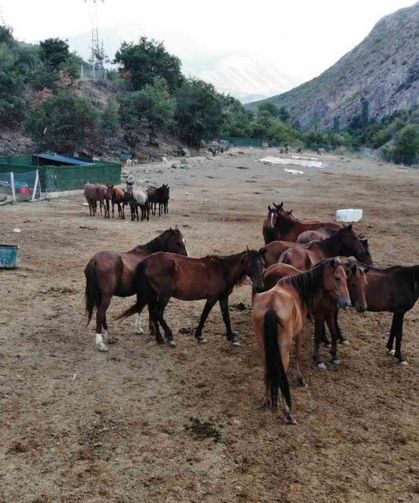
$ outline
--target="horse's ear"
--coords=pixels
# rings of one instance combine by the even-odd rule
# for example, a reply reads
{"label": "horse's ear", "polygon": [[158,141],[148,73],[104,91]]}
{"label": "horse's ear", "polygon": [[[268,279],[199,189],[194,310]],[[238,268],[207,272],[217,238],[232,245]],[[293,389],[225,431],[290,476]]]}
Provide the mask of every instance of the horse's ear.
{"label": "horse's ear", "polygon": [[258,252],[261,256],[265,255],[267,251],[266,248],[263,247],[259,249]]}
{"label": "horse's ear", "polygon": [[334,258],[330,260],[330,265],[334,270],[337,266],[337,263],[336,258],[335,260]]}
{"label": "horse's ear", "polygon": [[268,211],[271,211],[271,207],[272,206],[268,205]]}
{"label": "horse's ear", "polygon": [[364,267],[363,270],[366,274],[370,269],[370,267],[366,266],[368,267]]}

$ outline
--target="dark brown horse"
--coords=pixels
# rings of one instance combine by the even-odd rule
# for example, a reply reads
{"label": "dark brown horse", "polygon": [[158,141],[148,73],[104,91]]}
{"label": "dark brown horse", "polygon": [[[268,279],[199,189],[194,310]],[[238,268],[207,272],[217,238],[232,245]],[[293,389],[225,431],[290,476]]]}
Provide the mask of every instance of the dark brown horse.
{"label": "dark brown horse", "polygon": [[301,233],[308,230],[316,230],[324,228],[340,230],[343,227],[341,225],[334,222],[321,222],[316,220],[306,221],[301,221],[295,218],[291,215],[284,214],[283,212],[278,212],[278,216],[276,220],[274,235],[274,240],[290,241],[295,242]]}
{"label": "dark brown horse", "polygon": [[112,187],[112,195],[111,199],[112,203],[112,218],[114,218],[114,206],[117,205],[118,213],[118,217],[125,220],[125,207],[129,202],[128,195],[122,187]]}
{"label": "dark brown horse", "polygon": [[232,330],[229,316],[228,299],[234,287],[247,275],[256,288],[263,289],[262,274],[263,266],[260,253],[253,250],[248,250],[238,254],[227,256],[217,256],[213,255],[200,258],[183,257],[170,253],[157,253],[143,260],[137,268],[135,281],[137,289],[137,303],[117,318],[126,317],[142,310],[147,305],[151,306],[152,317],[159,322],[164,331],[166,340],[174,346],[173,333],[163,318],[164,310],[170,298],[174,297],[181,300],[196,300],[207,299],[198,326],[195,331],[195,336],[198,342],[206,342],[202,332],[206,320],[211,310],[218,300],[227,332],[227,340],[237,346],[241,344]]}
{"label": "dark brown horse", "polygon": [[304,323],[314,298],[330,295],[334,300],[334,306],[346,306],[350,304],[345,271],[340,261],[335,259],[329,259],[322,262],[309,271],[282,279],[271,289],[254,296],[252,315],[258,344],[261,350],[266,386],[266,402],[273,407],[277,407],[280,389],[284,399],[284,410],[285,420],[289,423],[296,423],[291,413],[291,397],[286,373],[289,362],[289,353],[294,337],[296,341],[296,361],[298,382],[302,386],[306,386],[301,371],[301,354]]}
{"label": "dark brown horse", "polygon": [[153,215],[155,215],[157,206],[158,206],[158,213],[160,217],[163,209],[165,213],[168,213],[168,207],[170,188],[168,185],[164,184],[161,186],[156,188],[154,187],[149,187],[147,190],[148,198],[148,202]]}
{"label": "dark brown horse", "polygon": [[289,264],[303,271],[308,270],[323,259],[338,256],[353,256],[359,261],[369,265],[372,265],[372,259],[368,249],[366,249],[364,243],[357,236],[353,230],[351,225],[341,229],[332,236],[322,241],[314,241],[307,245],[298,245],[288,248],[279,258],[279,262]]}
{"label": "dark brown horse", "polygon": [[[368,306],[367,310],[374,312],[389,312],[393,313],[393,317],[387,347],[388,351],[402,364],[408,364],[401,353],[401,345],[403,333],[403,322],[405,313],[412,309],[419,297],[419,265],[409,266],[402,266],[398,265],[385,269],[370,267],[367,273],[366,301]],[[354,290],[350,288],[351,295],[354,295]]]}
{"label": "dark brown horse", "polygon": [[120,253],[109,251],[103,251],[96,254],[92,257],[85,268],[86,284],[86,309],[89,324],[95,307],[97,309],[96,320],[96,346],[99,351],[108,351],[105,341],[109,338],[106,312],[113,296],[126,297],[133,295],[137,292],[134,276],[137,266],[145,257],[156,252],[166,251],[188,256],[184,237],[179,229],[168,229],[147,244],[138,246],[125,253]]}
{"label": "dark brown horse", "polygon": [[[339,336],[336,319],[338,310],[336,304],[336,299],[330,294],[323,292],[322,295],[318,295],[313,297],[310,307],[310,312],[315,322],[314,351],[313,359],[318,367],[322,369],[326,368],[320,357],[319,352],[320,342],[325,340],[324,327],[324,323],[326,322],[332,337],[331,351],[332,363],[336,365],[340,363],[337,354],[337,343]],[[351,301],[358,312],[364,312],[367,308],[366,297],[366,288],[367,282],[366,273],[369,267],[362,267],[355,262],[351,261],[343,265],[347,276],[347,288],[352,290]],[[266,290],[270,289],[280,280],[288,276],[294,276],[303,272],[287,264],[278,263],[271,266],[264,272],[263,279]]]}
{"label": "dark brown horse", "polygon": [[84,188],[84,195],[89,205],[89,216],[95,216],[97,211],[97,202],[99,202],[100,209],[100,213],[102,216],[102,211],[103,209],[105,218],[110,218],[110,213],[109,202],[112,197],[112,191],[113,185],[93,184],[87,183]]}

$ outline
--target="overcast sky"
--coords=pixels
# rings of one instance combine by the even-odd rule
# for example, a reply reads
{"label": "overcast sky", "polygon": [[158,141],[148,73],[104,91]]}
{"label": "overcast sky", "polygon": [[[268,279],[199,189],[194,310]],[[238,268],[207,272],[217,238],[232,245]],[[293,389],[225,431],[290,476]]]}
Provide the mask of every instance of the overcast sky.
{"label": "overcast sky", "polygon": [[[396,10],[413,4],[413,0],[243,0],[239,1],[219,0],[204,1],[194,0],[112,0],[98,1],[99,25],[109,57],[122,40],[135,40],[143,34],[164,41],[168,50],[181,58],[185,72],[211,80],[221,90],[239,94],[275,94],[305,81],[319,74],[362,40],[381,17]],[[13,27],[17,38],[31,43],[50,37],[68,38],[72,48],[86,57],[88,52],[88,37],[92,24],[92,1],[78,0],[0,0],[0,11],[4,22]]]}

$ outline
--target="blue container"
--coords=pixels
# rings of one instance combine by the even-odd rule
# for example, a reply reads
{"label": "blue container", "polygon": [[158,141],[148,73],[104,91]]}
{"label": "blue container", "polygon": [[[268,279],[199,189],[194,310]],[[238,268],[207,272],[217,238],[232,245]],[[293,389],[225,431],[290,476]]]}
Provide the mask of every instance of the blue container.
{"label": "blue container", "polygon": [[0,244],[0,268],[6,268],[11,269],[17,267],[18,255],[19,246],[17,245]]}

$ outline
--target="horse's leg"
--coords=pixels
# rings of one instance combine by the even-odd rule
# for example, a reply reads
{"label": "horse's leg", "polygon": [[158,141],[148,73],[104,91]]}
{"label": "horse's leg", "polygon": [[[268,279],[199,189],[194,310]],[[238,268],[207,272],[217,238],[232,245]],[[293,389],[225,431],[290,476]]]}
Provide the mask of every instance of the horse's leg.
{"label": "horse's leg", "polygon": [[396,326],[395,335],[396,339],[395,352],[394,357],[398,359],[400,364],[407,365],[407,361],[403,358],[401,351],[401,346],[403,331],[403,327],[404,313],[394,313],[394,318],[396,318]]}
{"label": "horse's leg", "polygon": [[[156,316],[155,311],[153,311],[152,307],[149,303],[149,329],[150,335],[155,335],[157,344],[163,344],[165,341],[163,337],[160,332],[159,325]],[[163,299],[160,303],[160,308],[164,311],[169,299]]]}
{"label": "horse's leg", "polygon": [[117,204],[118,210],[118,216],[119,214],[119,205],[118,203],[114,203],[114,202],[113,200],[111,204],[112,206],[112,218],[114,218],[114,208],[115,204]]}
{"label": "horse's leg", "polygon": [[[292,335],[288,333],[281,329],[279,332],[278,342],[280,349],[280,355],[283,365],[285,372],[287,372],[290,356],[289,356],[292,340]],[[282,399],[283,405],[283,410],[285,421],[289,424],[296,424],[296,421],[291,412],[283,397]]]}
{"label": "horse's leg", "polygon": [[152,308],[153,312],[152,316],[159,322],[164,331],[165,337],[168,342],[170,346],[177,346],[173,338],[173,334],[170,328],[164,319],[163,314],[166,306],[170,298],[158,298],[153,304]]}
{"label": "horse's leg", "polygon": [[303,377],[301,370],[302,358],[303,335],[303,332],[299,332],[296,336],[296,362],[297,378],[297,382],[299,386],[303,387],[307,387],[307,384]]}
{"label": "horse's leg", "polygon": [[349,345],[349,341],[348,340],[343,334],[341,330],[338,322],[338,318],[339,310],[336,310],[334,318],[336,331],[337,331],[337,336],[338,342],[344,345]]}
{"label": "horse's leg", "polygon": [[390,354],[394,356],[395,355],[395,351],[393,348],[394,341],[396,333],[397,326],[396,317],[396,313],[393,314],[393,315],[389,338],[386,346]]}
{"label": "horse's leg", "polygon": [[325,329],[324,322],[324,318],[321,316],[315,318],[315,322],[314,345],[314,350],[313,359],[317,368],[322,369],[322,370],[326,369],[326,365],[322,361],[320,357],[319,351],[320,345],[322,338],[322,334]]}
{"label": "horse's leg", "polygon": [[227,333],[227,340],[231,342],[232,345],[237,346],[241,346],[240,342],[237,337],[232,330],[231,325],[229,313],[228,300],[228,296],[224,297],[221,297],[219,300],[222,316],[226,327]]}
{"label": "horse's leg", "polygon": [[101,300],[99,306],[97,306],[96,319],[96,349],[102,352],[106,352],[109,349],[106,343],[108,340],[108,329],[106,321],[106,312],[109,306],[111,299],[111,295],[105,295],[104,292],[101,292]]}
{"label": "horse's leg", "polygon": [[207,342],[206,338],[202,335],[202,330],[204,326],[206,320],[211,310],[217,301],[219,299],[215,298],[209,298],[211,299],[207,299],[207,301],[202,312],[198,326],[195,331],[194,335],[197,340],[199,343],[203,343]]}
{"label": "horse's leg", "polygon": [[331,347],[330,351],[331,355],[331,362],[336,365],[338,365],[341,363],[337,355],[337,347],[338,333],[336,329],[335,322],[335,313],[332,314],[334,315],[329,316],[326,318],[326,322],[330,332],[331,336]]}

